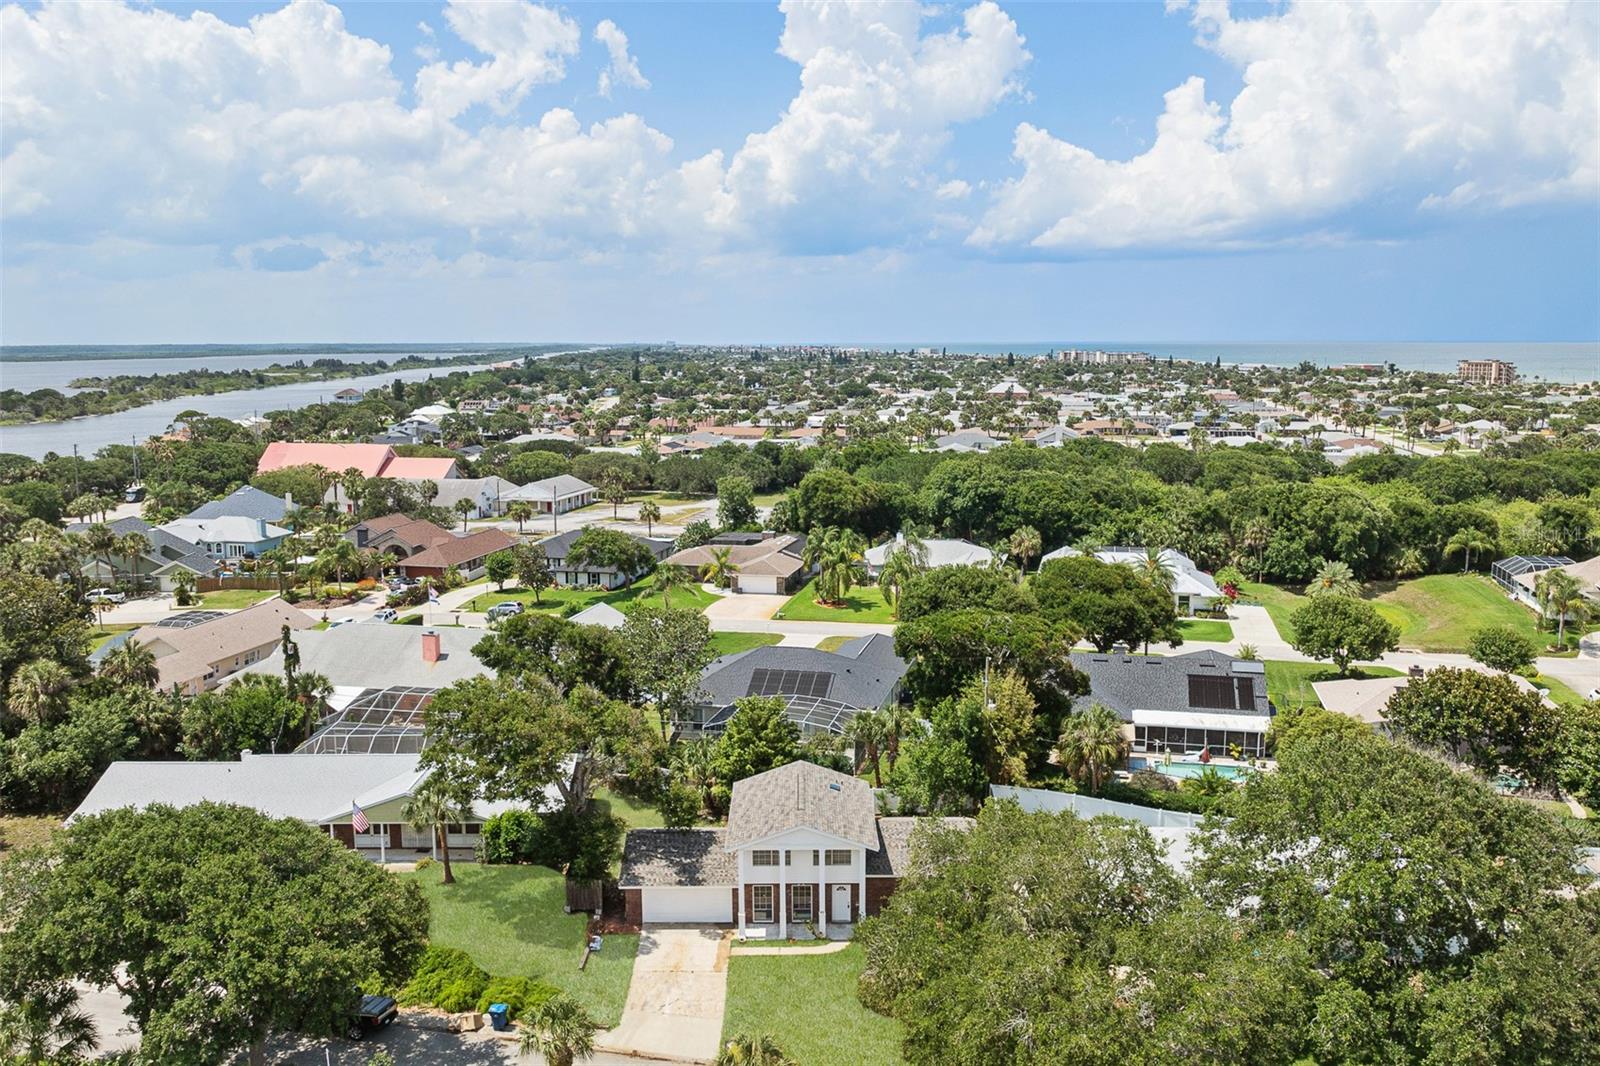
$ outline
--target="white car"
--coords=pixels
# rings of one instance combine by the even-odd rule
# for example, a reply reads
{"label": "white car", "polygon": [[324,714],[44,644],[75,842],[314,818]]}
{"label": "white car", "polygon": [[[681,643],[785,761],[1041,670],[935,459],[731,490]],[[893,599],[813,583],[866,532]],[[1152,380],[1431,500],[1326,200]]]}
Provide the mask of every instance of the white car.
{"label": "white car", "polygon": [[398,617],[398,613],[395,609],[389,608],[383,608],[374,612],[370,619],[371,622],[378,623],[391,623]]}
{"label": "white car", "polygon": [[105,603],[120,604],[125,602],[127,595],[111,588],[97,588],[89,591],[86,598],[90,603]]}

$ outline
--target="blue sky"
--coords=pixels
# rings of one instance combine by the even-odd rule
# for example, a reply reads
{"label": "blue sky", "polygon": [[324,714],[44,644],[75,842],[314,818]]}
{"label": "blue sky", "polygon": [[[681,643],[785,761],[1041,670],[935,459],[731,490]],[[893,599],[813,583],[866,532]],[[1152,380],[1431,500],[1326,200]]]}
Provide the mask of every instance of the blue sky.
{"label": "blue sky", "polygon": [[0,78],[0,341],[13,344],[327,340],[734,340],[981,341],[1591,340],[1600,336],[1599,18],[1593,5],[1493,5],[981,4],[967,5],[324,3],[294,4],[12,5],[0,9],[9,58]]}

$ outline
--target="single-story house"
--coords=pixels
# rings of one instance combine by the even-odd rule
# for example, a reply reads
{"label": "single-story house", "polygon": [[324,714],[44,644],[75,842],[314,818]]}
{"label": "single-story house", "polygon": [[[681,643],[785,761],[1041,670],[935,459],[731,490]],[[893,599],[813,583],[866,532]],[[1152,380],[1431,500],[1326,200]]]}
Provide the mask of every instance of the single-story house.
{"label": "single-story house", "polygon": [[[1409,675],[1393,677],[1332,680],[1311,683],[1313,690],[1325,709],[1356,719],[1376,731],[1387,732],[1387,705],[1394,694],[1408,686],[1412,679]],[[1507,674],[1514,685],[1523,692],[1539,692],[1538,688],[1526,679],[1514,674]],[[1464,667],[1486,673],[1496,673],[1488,668],[1474,663]]]}
{"label": "single-story house", "polygon": [[276,496],[249,485],[244,485],[221,499],[207,502],[183,517],[192,520],[209,520],[230,517],[237,517],[262,520],[275,525],[282,525],[289,513],[297,509],[291,495]]}
{"label": "single-story house", "polygon": [[[569,563],[568,558],[573,545],[583,533],[583,528],[567,531],[545,539],[538,544],[545,554],[557,585],[584,588],[598,587],[613,590],[644,575],[643,569],[627,575],[613,568],[590,565],[578,567]],[[634,534],[627,534],[650,551],[657,563],[672,552],[673,543],[671,539],[645,537]]]}
{"label": "single-story house", "polygon": [[[293,818],[324,831],[335,840],[373,860],[410,859],[437,852],[434,833],[408,825],[401,812],[430,773],[419,766],[417,754],[260,754],[246,751],[238,761],[119,761],[111,764],[69,820],[124,807],[140,808],[158,803],[181,808],[208,801],[245,806],[275,818]],[[522,803],[474,800],[464,823],[450,826],[447,838],[452,858],[471,859],[481,836],[482,821]],[[367,832],[354,832],[353,813],[358,806],[369,824]],[[547,806],[558,801],[547,795]]]}
{"label": "single-story house", "polygon": [[425,481],[437,487],[432,505],[454,513],[457,502],[464,499],[474,504],[474,510],[468,513],[468,518],[487,518],[503,515],[507,506],[506,494],[517,488],[514,483],[497,476],[479,478],[457,478],[435,479],[407,478],[401,480],[418,487]]}
{"label": "single-story house", "polygon": [[224,516],[210,519],[181,518],[164,524],[162,530],[192,544],[211,558],[229,560],[256,558],[278,546],[291,533],[288,529],[269,523],[266,519],[238,516]]}
{"label": "single-story house", "polygon": [[[91,583],[110,585],[127,583],[146,588],[152,585],[164,592],[175,591],[178,574],[187,573],[195,578],[214,575],[217,563],[194,543],[152,526],[136,516],[105,523],[117,538],[133,533],[143,536],[149,545],[148,550],[134,559],[114,554],[107,558],[87,557],[82,566],[82,572]],[[67,533],[83,534],[94,523],[74,523],[66,526]]]}
{"label": "single-story house", "polygon": [[[1551,569],[1559,570],[1578,582],[1580,594],[1590,601],[1600,601],[1600,555],[1581,562],[1567,562]],[[1538,602],[1535,590],[1537,580],[1541,574],[1536,572],[1528,572],[1516,576],[1513,580],[1523,591],[1527,598],[1523,602],[1531,602],[1538,610]]]}
{"label": "single-story house", "polygon": [[1091,689],[1089,699],[1115,711],[1124,723],[1122,731],[1134,752],[1198,755],[1204,749],[1214,757],[1229,757],[1235,747],[1244,758],[1265,756],[1267,731],[1275,711],[1267,695],[1264,663],[1233,658],[1213,650],[1174,656],[1074,652],[1071,656],[1073,667],[1088,676]]}
{"label": "single-story house", "polygon": [[1570,566],[1575,561],[1565,556],[1533,556],[1519,555],[1497,560],[1490,567],[1490,577],[1512,597],[1538,613],[1541,608],[1533,592],[1534,585],[1539,575],[1549,570]]}
{"label": "single-story house", "polygon": [[1007,443],[1004,439],[994,436],[981,429],[966,428],[938,437],[934,443],[935,450],[943,452],[987,452]]}
{"label": "single-story house", "polygon": [[349,405],[359,404],[365,395],[362,390],[351,387],[347,387],[334,392],[334,402]]}
{"label": "single-story house", "polygon": [[573,615],[567,620],[575,624],[597,626],[613,630],[621,629],[626,620],[626,615],[611,604],[603,602],[597,602]]}
{"label": "single-story house", "polygon": [[[962,539],[927,538],[920,541],[923,566],[928,569],[960,565],[986,566],[993,562],[994,553],[989,549]],[[895,538],[869,548],[864,555],[868,574],[876,578],[893,551],[908,546],[904,534],[896,534]]]}
{"label": "single-story house", "polygon": [[576,477],[564,474],[529,483],[503,493],[501,499],[506,506],[513,502],[525,502],[530,504],[538,514],[561,514],[593,504],[600,496],[596,487]]}
{"label": "single-story house", "polygon": [[[471,651],[483,637],[482,631],[449,626],[433,630],[415,626],[401,626],[372,622],[345,625],[326,630],[307,629],[293,636],[299,656],[299,672],[323,675],[335,689],[356,692],[400,686],[423,689],[440,689],[459,681],[495,673]],[[278,648],[251,666],[240,671],[240,676],[250,674],[283,675],[283,649]]]}
{"label": "single-story house", "polygon": [[804,733],[842,734],[850,719],[862,711],[883,708],[897,701],[908,664],[895,653],[893,638],[885,633],[852,639],[831,652],[814,648],[767,645],[713,660],[702,674],[696,725],[701,731],[716,732],[724,729],[735,711],[735,701],[748,696],[778,696],[785,700],[788,715]]}
{"label": "single-story house", "polygon": [[[1181,614],[1207,609],[1224,597],[1222,592],[1210,575],[1199,569],[1192,559],[1175,549],[1161,549],[1158,559],[1171,578],[1171,588],[1175,608]],[[1105,563],[1142,567],[1148,559],[1148,549],[1137,547],[1109,547],[1093,551],[1094,557]],[[1040,567],[1053,560],[1081,555],[1077,549],[1067,546],[1045,554],[1039,561]]]}
{"label": "single-story house", "polygon": [[398,568],[407,578],[440,577],[447,570],[453,568],[470,580],[483,575],[486,557],[498,551],[509,549],[517,544],[517,539],[499,528],[489,528],[436,541],[430,546],[398,563]]}
{"label": "single-story house", "polygon": [[[910,866],[912,833],[920,818],[878,818],[872,790],[863,780],[807,762],[795,762],[734,783],[726,828],[631,830],[627,836],[619,882],[629,920],[635,923],[675,922],[737,925],[741,937],[788,938],[790,923],[848,925],[880,911]],[[970,827],[970,819],[945,819],[945,823]]]}
{"label": "single-story house", "polygon": [[285,625],[294,631],[310,629],[314,623],[306,613],[276,597],[237,612],[191,611],[177,613],[139,628],[130,639],[146,647],[155,656],[159,690],[169,692],[176,689],[189,696],[217,687],[223,678],[270,656],[278,648]]}
{"label": "single-story house", "polygon": [[783,594],[792,593],[811,572],[802,559],[805,548],[805,537],[795,534],[767,534],[750,534],[753,539],[749,542],[719,543],[716,539],[708,544],[678,551],[662,560],[664,564],[685,566],[698,573],[712,561],[716,551],[723,548],[730,549],[729,561],[735,569],[730,586],[734,593]]}

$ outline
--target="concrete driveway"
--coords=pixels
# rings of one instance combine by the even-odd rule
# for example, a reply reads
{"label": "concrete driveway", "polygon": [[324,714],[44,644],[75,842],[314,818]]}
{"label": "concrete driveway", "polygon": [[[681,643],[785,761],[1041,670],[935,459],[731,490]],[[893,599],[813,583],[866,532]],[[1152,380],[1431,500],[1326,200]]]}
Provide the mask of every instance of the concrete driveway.
{"label": "concrete driveway", "polygon": [[731,930],[693,926],[655,925],[642,930],[625,1008],[618,1028],[597,1036],[597,1048],[613,1053],[678,1062],[712,1062],[717,1055],[726,1003],[727,962],[731,943]]}
{"label": "concrete driveway", "polygon": [[703,613],[713,629],[719,628],[718,623],[728,621],[764,621],[769,619],[788,602],[788,596],[745,593],[724,594],[722,598],[707,606]]}

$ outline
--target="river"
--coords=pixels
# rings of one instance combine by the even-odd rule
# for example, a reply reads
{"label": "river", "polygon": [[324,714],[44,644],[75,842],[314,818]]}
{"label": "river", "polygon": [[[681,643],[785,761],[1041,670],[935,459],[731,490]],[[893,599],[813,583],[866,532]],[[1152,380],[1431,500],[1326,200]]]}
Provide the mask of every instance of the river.
{"label": "river", "polygon": [[[259,389],[181,397],[111,414],[88,416],[62,422],[0,427],[0,452],[43,458],[47,453],[70,454],[75,445],[87,457],[108,444],[133,443],[164,432],[183,411],[200,410],[212,416],[235,419],[274,410],[294,409],[327,400],[345,386],[367,389],[387,386],[397,378],[408,383],[456,372],[483,370],[488,364],[409,369],[346,379],[297,383]],[[157,373],[179,369],[169,360],[116,359],[0,363],[0,382],[7,388],[29,389],[13,382],[13,374],[49,367],[56,381],[100,373]],[[265,358],[263,365],[282,360],[282,353],[269,357],[245,356],[244,360]],[[221,369],[228,365],[225,359],[208,360],[206,365]],[[147,362],[156,365],[151,369],[133,369]],[[41,383],[31,388],[60,387]]]}

